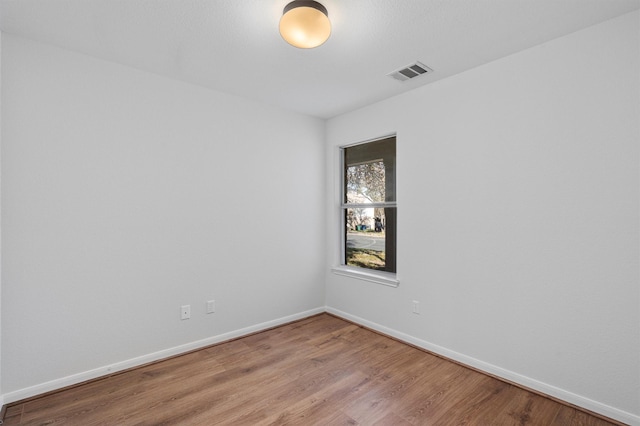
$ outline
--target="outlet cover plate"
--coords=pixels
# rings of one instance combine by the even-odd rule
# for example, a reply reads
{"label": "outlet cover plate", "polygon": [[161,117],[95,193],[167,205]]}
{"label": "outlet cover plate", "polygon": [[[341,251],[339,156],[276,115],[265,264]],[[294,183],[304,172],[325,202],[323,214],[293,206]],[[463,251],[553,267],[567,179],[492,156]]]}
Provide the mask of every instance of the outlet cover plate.
{"label": "outlet cover plate", "polygon": [[185,320],[190,318],[190,305],[185,305],[181,306],[181,320]]}

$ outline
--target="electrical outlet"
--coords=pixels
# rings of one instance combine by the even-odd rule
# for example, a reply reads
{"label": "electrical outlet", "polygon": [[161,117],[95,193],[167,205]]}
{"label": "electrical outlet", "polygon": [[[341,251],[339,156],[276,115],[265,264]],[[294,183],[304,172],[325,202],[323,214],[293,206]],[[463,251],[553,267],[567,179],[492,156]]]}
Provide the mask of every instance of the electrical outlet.
{"label": "electrical outlet", "polygon": [[190,305],[185,305],[181,306],[181,320],[185,320],[190,318]]}
{"label": "electrical outlet", "polygon": [[412,312],[419,315],[420,314],[419,305],[420,302],[415,300],[413,301],[412,302]]}
{"label": "electrical outlet", "polygon": [[206,304],[206,310],[207,314],[210,314],[215,312],[215,300],[208,300]]}

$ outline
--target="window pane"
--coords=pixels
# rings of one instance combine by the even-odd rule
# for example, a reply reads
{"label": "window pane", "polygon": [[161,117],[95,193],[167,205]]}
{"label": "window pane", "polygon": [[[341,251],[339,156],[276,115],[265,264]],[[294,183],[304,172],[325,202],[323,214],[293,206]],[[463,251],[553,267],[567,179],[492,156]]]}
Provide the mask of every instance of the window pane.
{"label": "window pane", "polygon": [[350,166],[347,167],[346,174],[347,197],[346,202],[351,203],[385,202],[385,166],[383,161],[377,161],[368,163]]}
{"label": "window pane", "polygon": [[344,148],[345,175],[344,202],[349,203],[356,203],[396,201],[395,194],[395,137],[382,140]]}
{"label": "window pane", "polygon": [[346,208],[345,213],[346,234],[345,239],[345,265],[391,272],[396,272],[395,250],[396,208]]}

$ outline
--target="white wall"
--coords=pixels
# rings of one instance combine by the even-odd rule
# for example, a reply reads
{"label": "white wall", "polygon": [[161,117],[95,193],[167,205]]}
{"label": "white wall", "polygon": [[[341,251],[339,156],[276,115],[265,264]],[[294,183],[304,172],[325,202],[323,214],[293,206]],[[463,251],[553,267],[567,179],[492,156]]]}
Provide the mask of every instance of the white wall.
{"label": "white wall", "polygon": [[[2,370],[1,366],[2,364],[1,360],[2,350],[2,298],[1,263],[1,243],[0,246],[0,406],[4,405],[4,399],[2,391]],[[2,47],[2,34],[0,31],[0,165],[1,163],[2,129],[2,109],[1,105],[2,93],[2,71],[1,73],[2,65]],[[0,198],[0,224],[1,222],[1,196]],[[0,227],[0,243],[1,241],[1,225]],[[1,181],[1,171],[0,173],[0,183]],[[1,182],[0,187],[1,189]]]}
{"label": "white wall", "polygon": [[[521,383],[628,422],[640,423],[639,210],[639,115],[640,111],[639,14],[635,12],[328,121],[328,228],[338,229],[338,146],[397,132],[398,266],[399,288],[391,288],[337,275],[327,276],[327,303],[329,310]],[[329,265],[337,263],[339,243],[335,232],[329,239]],[[411,314],[411,300],[421,301],[421,315]]]}
{"label": "white wall", "polygon": [[[29,41],[4,34],[2,41],[2,226],[2,390],[9,401],[105,372],[112,363],[120,367],[148,360],[150,354],[166,355],[169,348],[183,349],[192,342],[308,314],[324,306],[324,164],[324,122]],[[179,320],[179,307],[190,303],[193,317],[187,321]],[[216,299],[217,313],[205,315],[205,300]]]}

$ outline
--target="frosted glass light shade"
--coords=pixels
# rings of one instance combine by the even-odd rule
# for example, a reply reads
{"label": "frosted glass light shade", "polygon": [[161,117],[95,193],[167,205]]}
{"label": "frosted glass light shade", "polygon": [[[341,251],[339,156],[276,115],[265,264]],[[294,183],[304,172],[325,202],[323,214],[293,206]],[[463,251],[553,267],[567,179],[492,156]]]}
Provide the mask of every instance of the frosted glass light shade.
{"label": "frosted glass light shade", "polygon": [[280,21],[279,30],[283,39],[293,46],[300,48],[313,48],[321,45],[328,39],[331,33],[331,26],[326,8],[318,2],[297,0],[290,3],[284,8],[283,15]]}

